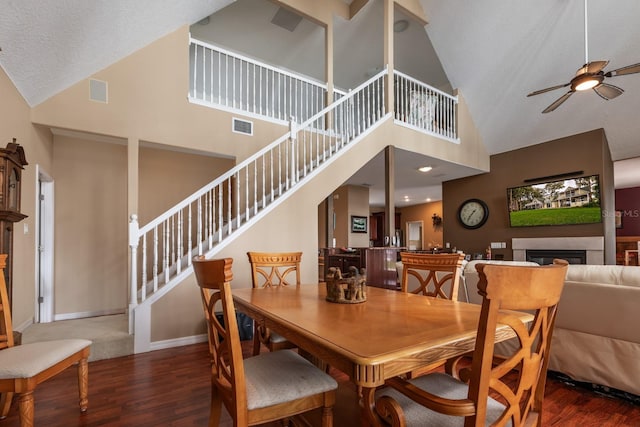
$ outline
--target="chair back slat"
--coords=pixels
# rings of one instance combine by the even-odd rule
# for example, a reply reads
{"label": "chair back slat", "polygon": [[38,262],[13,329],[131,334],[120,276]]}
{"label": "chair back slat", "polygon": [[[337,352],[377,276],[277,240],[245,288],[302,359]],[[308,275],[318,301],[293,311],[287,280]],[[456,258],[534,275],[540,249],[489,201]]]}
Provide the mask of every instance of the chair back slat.
{"label": "chair back slat", "polygon": [[252,283],[254,288],[263,288],[275,286],[287,286],[300,284],[300,265],[302,252],[285,252],[277,253],[247,252],[252,272]]}
{"label": "chair back slat", "polygon": [[[401,288],[403,292],[408,292],[452,300],[457,300],[458,296],[458,291],[462,269],[462,263],[464,259],[464,254],[431,254],[423,253],[401,252],[401,257],[403,268],[403,272],[401,280]],[[409,289],[410,276],[416,279],[417,285],[414,289]]]}

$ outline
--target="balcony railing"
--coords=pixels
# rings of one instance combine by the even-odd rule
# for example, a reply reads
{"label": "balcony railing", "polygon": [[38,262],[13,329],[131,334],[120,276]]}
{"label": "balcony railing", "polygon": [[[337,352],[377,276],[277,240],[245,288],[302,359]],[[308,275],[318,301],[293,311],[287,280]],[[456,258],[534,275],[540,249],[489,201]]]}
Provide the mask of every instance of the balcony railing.
{"label": "balcony railing", "polygon": [[[236,110],[280,121],[287,121],[294,116],[298,122],[304,122],[326,106],[327,94],[327,85],[307,77],[283,70],[207,43],[190,38],[190,90],[189,97],[191,102],[210,105],[229,110]],[[334,90],[334,101],[345,95],[344,91]]]}
{"label": "balcony railing", "polygon": [[394,87],[395,105],[394,117],[397,122],[424,132],[450,140],[458,143],[457,124],[457,114],[458,98],[434,88],[399,71],[395,71]]}

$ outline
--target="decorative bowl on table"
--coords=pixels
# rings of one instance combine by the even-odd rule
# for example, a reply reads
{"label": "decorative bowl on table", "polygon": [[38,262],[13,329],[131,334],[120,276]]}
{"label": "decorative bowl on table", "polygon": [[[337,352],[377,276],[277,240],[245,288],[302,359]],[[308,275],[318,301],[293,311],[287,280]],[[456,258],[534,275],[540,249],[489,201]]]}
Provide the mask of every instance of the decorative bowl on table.
{"label": "decorative bowl on table", "polygon": [[343,275],[339,267],[333,267],[329,268],[326,280],[327,293],[326,300],[334,303],[353,304],[365,302],[367,298],[366,287],[366,277],[364,268],[359,272],[355,266],[351,266],[348,273]]}

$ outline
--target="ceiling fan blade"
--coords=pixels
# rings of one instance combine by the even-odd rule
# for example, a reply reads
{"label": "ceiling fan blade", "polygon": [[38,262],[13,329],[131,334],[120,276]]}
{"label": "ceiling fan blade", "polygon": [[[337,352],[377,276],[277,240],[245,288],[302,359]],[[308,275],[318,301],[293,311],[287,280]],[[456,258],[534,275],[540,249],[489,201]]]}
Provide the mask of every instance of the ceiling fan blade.
{"label": "ceiling fan blade", "polygon": [[592,61],[587,64],[583,67],[585,70],[585,72],[594,74],[599,72],[606,67],[606,65],[610,62],[608,61]]}
{"label": "ceiling fan blade", "polygon": [[546,109],[542,111],[543,114],[546,113],[553,111],[557,108],[563,103],[572,95],[573,91],[569,91],[562,96],[546,108]]}
{"label": "ceiling fan blade", "polygon": [[612,99],[622,94],[624,90],[616,86],[604,83],[603,83],[593,88],[593,89],[599,96],[606,100]]}
{"label": "ceiling fan blade", "polygon": [[627,66],[614,70],[610,71],[606,73],[605,74],[606,77],[610,77],[614,76],[630,74],[639,73],[640,71],[640,63],[639,63]]}
{"label": "ceiling fan blade", "polygon": [[532,92],[527,95],[527,97],[536,95],[544,93],[550,91],[565,87],[570,85],[570,83],[565,83],[567,84],[558,85],[544,89],[539,90]]}

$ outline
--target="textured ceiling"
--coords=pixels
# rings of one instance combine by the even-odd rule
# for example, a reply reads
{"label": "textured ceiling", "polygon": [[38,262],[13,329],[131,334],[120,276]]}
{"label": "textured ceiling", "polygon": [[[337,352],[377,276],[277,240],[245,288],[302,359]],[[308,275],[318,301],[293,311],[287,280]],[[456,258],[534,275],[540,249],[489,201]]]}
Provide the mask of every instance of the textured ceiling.
{"label": "textured ceiling", "polygon": [[[430,23],[423,29],[412,22],[407,32],[396,34],[396,68],[445,90],[457,87],[463,94],[489,153],[494,154],[604,127],[614,160],[640,158],[640,74],[611,78],[609,82],[624,89],[624,95],[610,101],[603,100],[591,91],[575,94],[554,112],[542,115],[541,111],[565,92],[561,89],[527,99],[526,94],[535,90],[568,82],[585,60],[583,0],[551,0],[521,1],[487,0],[472,2],[461,0],[420,0]],[[266,0],[106,0],[84,1],[7,0],[0,15],[0,64],[27,102],[33,106],[185,24],[192,24],[213,13],[237,32],[231,39],[244,44],[239,51],[250,54],[253,45],[256,57],[322,78],[323,63],[322,30],[303,23],[292,33],[282,29],[282,43],[259,44],[265,31],[273,31],[270,21],[277,6]],[[589,0],[589,60],[610,60],[609,70],[640,62],[640,0]],[[381,1],[371,0],[351,22],[335,18],[335,75],[339,87],[352,87],[382,66]],[[640,167],[637,160],[629,160],[616,167],[616,181],[623,180],[625,187],[640,185]],[[453,165],[441,164],[439,180],[447,180],[466,172]],[[439,189],[438,183],[428,184],[421,178],[406,184],[406,189],[415,188],[424,196],[426,187]],[[353,181],[380,186],[368,180],[368,171],[362,171]],[[308,55],[314,43],[320,43],[316,55]],[[295,43],[296,49],[286,47],[287,36]],[[379,171],[379,157],[370,164]],[[396,177],[396,183],[404,182],[405,177]],[[396,195],[402,198],[404,192],[400,188]]]}
{"label": "textured ceiling", "polygon": [[232,0],[70,0],[55,1],[36,0],[3,0],[0,15],[0,64],[30,106],[34,106],[83,79],[186,24],[191,24],[232,2]]}
{"label": "textured ceiling", "polygon": [[[554,112],[542,115],[541,111],[567,91],[562,89],[527,98],[526,94],[536,90],[568,82],[584,63],[584,0],[553,0],[519,1],[485,0],[481,2],[428,0],[420,0],[430,19],[426,29],[453,87],[460,89],[468,104],[488,151],[493,154],[599,128],[604,128],[614,160],[640,156],[640,120],[635,119],[640,108],[640,74],[614,77],[609,82],[624,89],[626,93],[613,100],[605,101],[592,91],[576,93]],[[588,28],[589,60],[610,60],[607,71],[640,62],[640,2],[636,0],[591,0],[588,4]]]}

